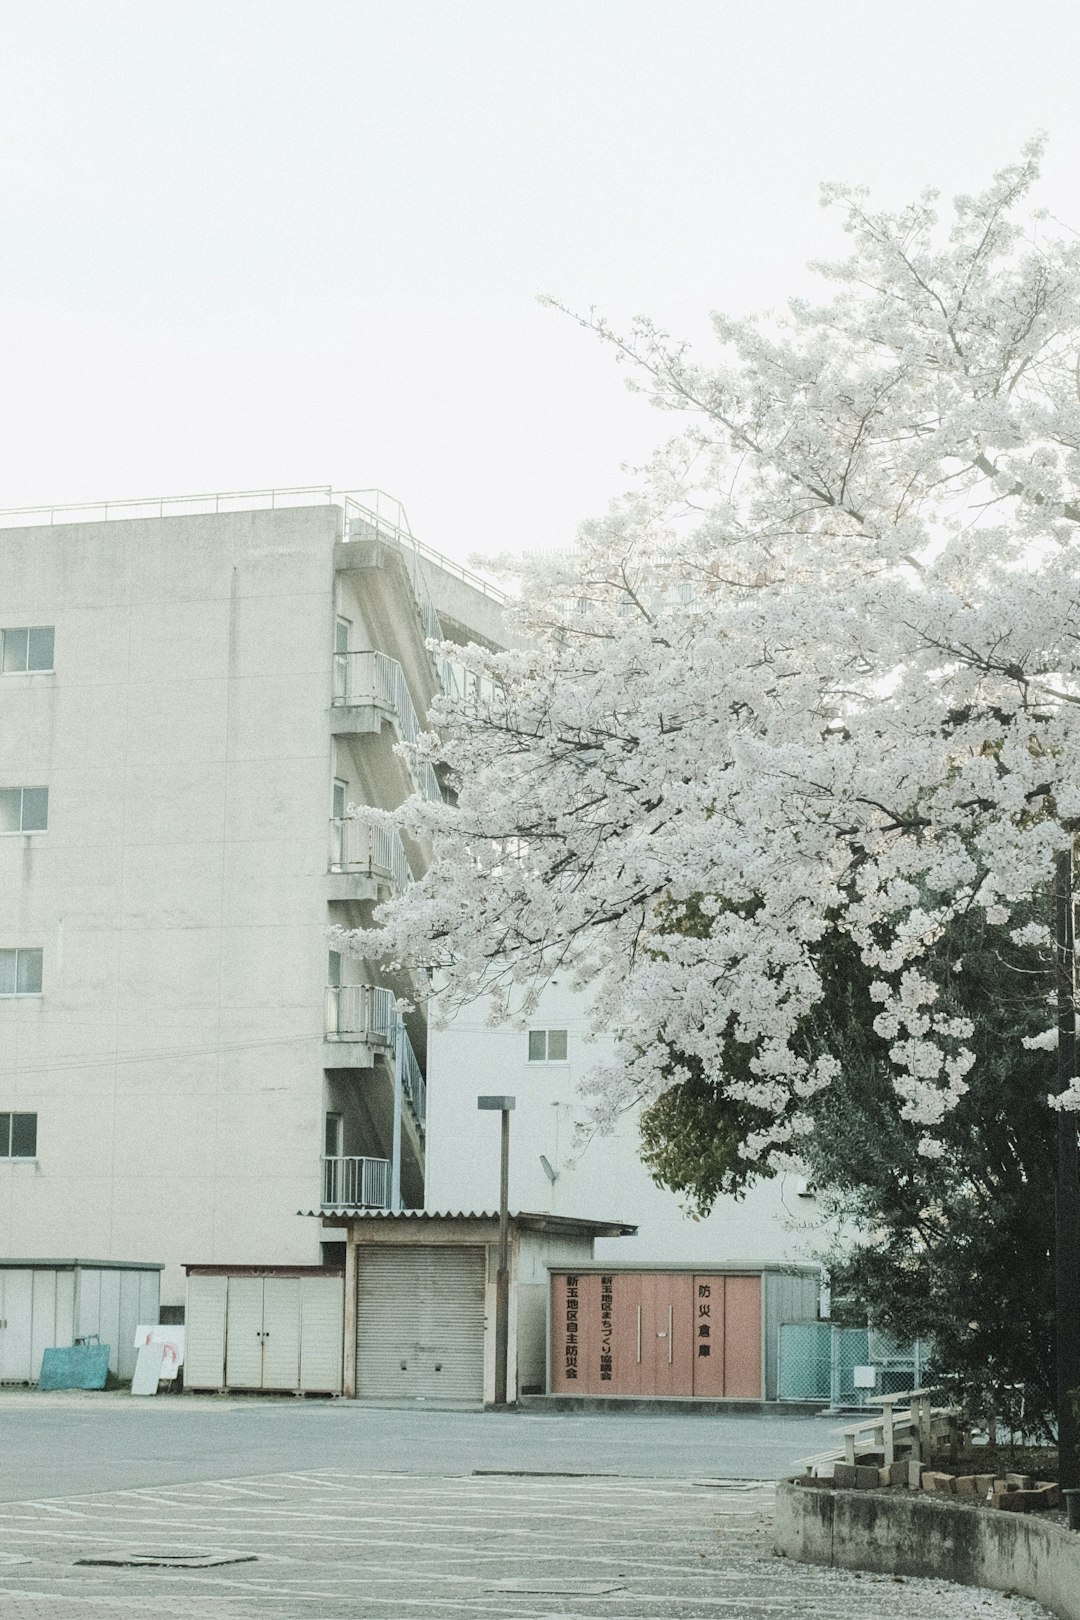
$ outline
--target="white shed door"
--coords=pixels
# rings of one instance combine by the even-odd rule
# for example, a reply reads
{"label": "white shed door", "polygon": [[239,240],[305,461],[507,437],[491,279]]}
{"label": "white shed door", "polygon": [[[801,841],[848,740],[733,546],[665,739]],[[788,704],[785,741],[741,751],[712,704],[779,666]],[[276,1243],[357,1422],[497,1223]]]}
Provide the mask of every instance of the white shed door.
{"label": "white shed door", "polygon": [[222,1275],[196,1275],[189,1275],[187,1286],[186,1333],[184,1380],[186,1388],[218,1389],[224,1385],[227,1278]]}
{"label": "white shed door", "polygon": [[299,1387],[300,1347],[300,1304],[301,1282],[300,1278],[266,1278],[263,1283],[262,1344],[262,1388],[270,1390],[295,1390]]}
{"label": "white shed door", "polygon": [[342,1383],[344,1285],[341,1277],[307,1277],[302,1280],[301,1289],[300,1389],[340,1394]]}
{"label": "white shed door", "polygon": [[37,1375],[32,1363],[32,1323],[33,1273],[29,1268],[15,1268],[0,1272],[0,1382],[28,1382]]}
{"label": "white shed door", "polygon": [[393,1397],[483,1401],[483,1387],[486,1267],[484,1247],[399,1246],[362,1250],[358,1254],[357,1344],[356,1380],[358,1397],[389,1398]]}
{"label": "white shed door", "polygon": [[228,1282],[226,1332],[225,1383],[232,1388],[261,1388],[262,1384],[263,1279],[255,1277],[229,1277]]}

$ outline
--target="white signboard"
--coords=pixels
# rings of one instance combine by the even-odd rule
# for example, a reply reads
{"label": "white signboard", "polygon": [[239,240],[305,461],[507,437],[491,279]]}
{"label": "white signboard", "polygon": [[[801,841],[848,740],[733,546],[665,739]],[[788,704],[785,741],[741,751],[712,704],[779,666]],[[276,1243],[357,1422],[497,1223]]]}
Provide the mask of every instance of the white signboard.
{"label": "white signboard", "polygon": [[148,1324],[137,1327],[134,1343],[136,1350],[148,1345],[162,1345],[162,1356],[159,1377],[163,1380],[175,1379],[178,1369],[183,1364],[185,1347],[185,1326],[174,1324]]}

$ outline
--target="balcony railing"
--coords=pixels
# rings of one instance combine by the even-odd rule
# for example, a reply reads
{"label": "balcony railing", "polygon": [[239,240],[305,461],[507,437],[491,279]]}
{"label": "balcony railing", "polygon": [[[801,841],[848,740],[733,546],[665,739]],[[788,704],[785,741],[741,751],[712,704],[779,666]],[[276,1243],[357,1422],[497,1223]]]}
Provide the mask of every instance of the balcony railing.
{"label": "balcony railing", "polygon": [[426,1123],[426,1083],[407,1033],[403,1028],[402,1033],[402,1084],[404,1093],[411,1106],[419,1125],[423,1129]]}
{"label": "balcony railing", "polygon": [[326,1035],[329,1040],[358,1041],[386,1049],[388,1054],[396,1056],[398,1035],[401,1041],[401,1081],[403,1093],[422,1131],[426,1121],[426,1082],[404,1024],[396,1010],[395,997],[389,989],[365,985],[328,986],[326,994]]}
{"label": "balcony railing", "polygon": [[328,986],[326,994],[326,1034],[328,1039],[365,1041],[393,1049],[396,1019],[394,994],[388,989],[366,985]]}
{"label": "balcony railing", "polygon": [[391,1202],[391,1161],[367,1157],[346,1156],[322,1158],[323,1180],[322,1203],[324,1208],[345,1208],[366,1207],[389,1209]]}
{"label": "balcony railing", "polygon": [[400,892],[414,880],[397,830],[369,822],[357,815],[331,819],[330,827],[330,871],[357,874],[383,880]]}
{"label": "balcony railing", "polygon": [[[400,736],[408,744],[415,744],[422,730],[401,664],[379,651],[335,652],[333,699],[334,707],[376,706],[390,712]],[[442,802],[443,795],[433,768],[427,761],[417,760],[410,755],[406,757],[410,772],[423,796],[433,802]]]}

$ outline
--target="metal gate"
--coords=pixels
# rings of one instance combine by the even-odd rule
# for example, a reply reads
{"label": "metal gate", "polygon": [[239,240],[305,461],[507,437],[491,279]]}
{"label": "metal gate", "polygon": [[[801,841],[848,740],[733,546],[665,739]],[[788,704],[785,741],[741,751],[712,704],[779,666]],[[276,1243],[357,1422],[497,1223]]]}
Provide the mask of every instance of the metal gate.
{"label": "metal gate", "polygon": [[483,1401],[486,1253],[483,1246],[395,1246],[384,1249],[366,1248],[358,1252],[356,1391],[358,1397]]}

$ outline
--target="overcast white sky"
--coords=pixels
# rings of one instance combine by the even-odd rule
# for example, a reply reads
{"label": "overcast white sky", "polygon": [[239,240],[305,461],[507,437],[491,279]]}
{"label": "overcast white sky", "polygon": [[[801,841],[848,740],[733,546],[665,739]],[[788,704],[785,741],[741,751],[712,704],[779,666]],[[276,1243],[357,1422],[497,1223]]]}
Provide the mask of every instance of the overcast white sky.
{"label": "overcast white sky", "polygon": [[384,487],[403,499],[417,534],[449,555],[563,544],[627,482],[620,464],[642,459],[671,425],[625,391],[621,374],[593,338],[535,301],[540,291],[623,320],[640,310],[707,347],[707,311],[774,305],[805,281],[803,263],[840,245],[816,198],[822,178],[867,182],[883,203],[901,203],[931,182],[947,193],[978,188],[1040,126],[1052,136],[1041,198],[1080,228],[1080,7],[1075,0],[238,0],[0,0],[0,506],[316,483]]}

